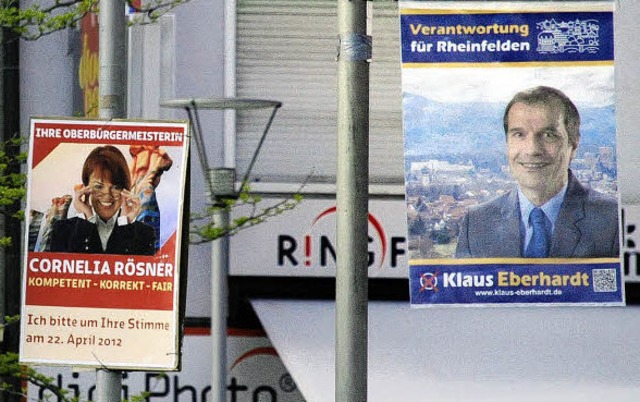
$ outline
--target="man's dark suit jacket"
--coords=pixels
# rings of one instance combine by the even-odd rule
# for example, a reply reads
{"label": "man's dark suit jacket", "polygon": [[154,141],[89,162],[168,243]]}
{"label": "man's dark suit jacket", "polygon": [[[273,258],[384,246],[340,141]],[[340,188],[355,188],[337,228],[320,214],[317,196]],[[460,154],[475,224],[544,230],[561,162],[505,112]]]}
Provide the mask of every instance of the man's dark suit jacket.
{"label": "man's dark suit jacket", "polygon": [[[569,170],[569,180],[566,194],[558,216],[552,238],[549,257],[619,257],[619,243],[618,204],[614,199],[584,187]],[[513,190],[508,193],[489,202],[470,208],[461,225],[456,252],[456,258],[510,257],[522,257],[521,248],[520,213],[517,190]]]}
{"label": "man's dark suit jacket", "polygon": [[58,221],[54,223],[50,239],[50,251],[58,252],[131,255],[153,255],[155,251],[155,232],[154,228],[144,223],[137,221],[127,225],[115,225],[107,243],[107,249],[103,250],[96,224],[81,218],[75,217]]}

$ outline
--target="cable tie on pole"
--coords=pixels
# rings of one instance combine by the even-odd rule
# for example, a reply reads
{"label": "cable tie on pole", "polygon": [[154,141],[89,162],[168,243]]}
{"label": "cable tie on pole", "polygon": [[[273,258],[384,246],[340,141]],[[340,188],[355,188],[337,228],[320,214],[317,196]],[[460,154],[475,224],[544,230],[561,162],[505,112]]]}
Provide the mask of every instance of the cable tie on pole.
{"label": "cable tie on pole", "polygon": [[339,46],[337,60],[343,58],[347,61],[366,61],[372,59],[372,38],[370,35],[354,34],[348,34],[340,37],[339,40]]}

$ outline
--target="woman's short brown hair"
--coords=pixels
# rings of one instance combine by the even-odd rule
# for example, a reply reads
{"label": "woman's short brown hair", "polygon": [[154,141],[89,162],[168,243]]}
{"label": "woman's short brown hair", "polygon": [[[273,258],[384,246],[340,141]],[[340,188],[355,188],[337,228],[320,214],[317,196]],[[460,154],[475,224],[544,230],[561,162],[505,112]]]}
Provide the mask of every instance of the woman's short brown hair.
{"label": "woman's short brown hair", "polygon": [[108,171],[111,175],[111,180],[113,184],[118,185],[127,190],[131,190],[131,180],[129,167],[121,151],[117,148],[111,145],[106,145],[97,147],[90,152],[84,163],[82,171],[82,182],[86,187],[89,183],[89,179],[92,173],[96,171],[103,172]]}

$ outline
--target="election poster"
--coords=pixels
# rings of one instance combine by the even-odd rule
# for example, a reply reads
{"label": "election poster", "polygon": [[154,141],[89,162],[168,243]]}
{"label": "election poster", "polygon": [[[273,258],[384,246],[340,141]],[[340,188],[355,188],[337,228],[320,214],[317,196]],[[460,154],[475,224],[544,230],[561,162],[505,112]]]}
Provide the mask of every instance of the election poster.
{"label": "election poster", "polygon": [[180,258],[183,208],[189,128],[186,122],[107,121],[45,118],[33,118],[30,127],[22,310],[21,319],[20,361],[26,363],[65,365],[122,369],[151,369],[174,370],[179,366],[179,298]]}
{"label": "election poster", "polygon": [[619,201],[617,172],[614,65],[613,2],[443,2],[400,1],[400,13],[405,171],[410,292],[412,306],[453,305],[623,305],[624,295],[620,260]]}

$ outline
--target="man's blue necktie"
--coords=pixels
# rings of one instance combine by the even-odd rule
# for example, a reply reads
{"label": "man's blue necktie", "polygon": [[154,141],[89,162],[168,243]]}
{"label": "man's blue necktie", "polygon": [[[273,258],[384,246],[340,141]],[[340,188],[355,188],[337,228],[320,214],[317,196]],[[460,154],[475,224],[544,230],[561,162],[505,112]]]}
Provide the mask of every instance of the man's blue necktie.
{"label": "man's blue necktie", "polygon": [[550,236],[547,230],[545,222],[546,221],[546,217],[542,209],[536,207],[531,212],[529,218],[533,228],[533,233],[525,252],[525,257],[536,258],[540,258],[547,257],[549,253],[549,248]]}

